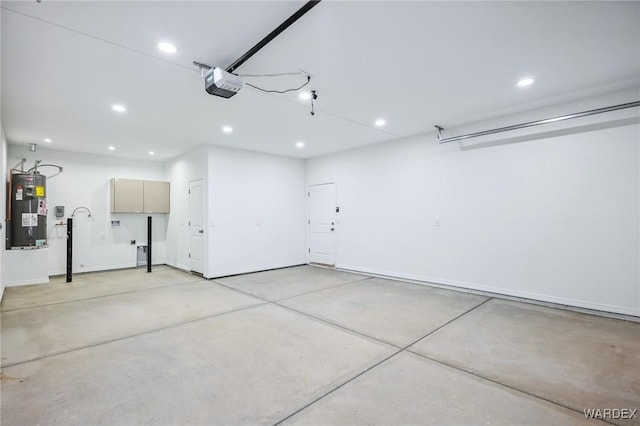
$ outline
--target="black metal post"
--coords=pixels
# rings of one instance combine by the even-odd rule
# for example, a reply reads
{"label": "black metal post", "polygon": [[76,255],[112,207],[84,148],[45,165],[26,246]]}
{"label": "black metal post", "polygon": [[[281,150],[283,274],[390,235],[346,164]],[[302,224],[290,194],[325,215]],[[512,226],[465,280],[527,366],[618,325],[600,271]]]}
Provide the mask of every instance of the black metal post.
{"label": "black metal post", "polygon": [[72,282],[72,256],[73,234],[73,219],[68,217],[67,222],[67,241],[66,264],[66,283]]}
{"label": "black metal post", "polygon": [[147,228],[147,271],[148,273],[152,272],[152,217],[148,215]]}

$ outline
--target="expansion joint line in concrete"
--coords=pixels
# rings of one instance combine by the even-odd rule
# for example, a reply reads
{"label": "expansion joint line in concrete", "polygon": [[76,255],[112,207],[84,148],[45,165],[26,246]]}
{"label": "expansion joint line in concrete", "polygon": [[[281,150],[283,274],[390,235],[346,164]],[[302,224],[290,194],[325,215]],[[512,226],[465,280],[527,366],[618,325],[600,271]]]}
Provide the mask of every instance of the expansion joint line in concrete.
{"label": "expansion joint line in concrete", "polygon": [[268,304],[269,303],[262,302],[239,308],[189,320],[180,322],[157,328],[133,334],[91,344],[85,346],[72,348],[55,352],[38,357],[24,360],[0,366],[1,369],[7,368],[31,362],[40,360],[65,354],[103,345],[111,343],[130,339],[185,325],[213,318],[241,311]]}
{"label": "expansion joint line in concrete", "polygon": [[244,295],[248,295],[257,298],[266,302],[277,304],[282,301],[306,295],[324,291],[337,288],[342,286],[351,285],[369,280],[374,277],[365,277],[367,278],[340,283],[335,285],[314,290],[290,296],[284,297],[280,299],[271,300],[264,297],[253,294],[239,289],[214,279],[208,280],[211,282],[231,290],[235,291]]}
{"label": "expansion joint line in concrete", "polygon": [[[579,410],[518,388],[484,376],[474,372],[410,350],[409,348],[455,321],[465,316],[494,298],[488,296],[486,299],[472,307],[436,328],[430,331],[416,340],[402,347],[397,346],[381,340],[347,328],[338,324],[335,324],[302,312],[299,313],[315,319],[373,340],[398,348],[398,350],[339,385],[332,389],[275,423],[274,426],[279,425],[299,413],[351,382],[402,352],[406,351],[410,353],[464,373],[509,389],[532,398],[544,401],[565,409],[582,414],[584,413]],[[609,421],[603,420],[606,423],[615,425],[615,423]],[[299,311],[291,309],[295,312]]]}
{"label": "expansion joint line in concrete", "polygon": [[[401,348],[399,346],[394,344],[349,328],[340,324],[310,314],[279,303],[281,301],[298,296],[293,296],[286,298],[273,301],[252,294],[229,286],[218,282],[215,283],[228,289],[233,290],[241,294],[255,297],[267,303],[300,315],[308,318],[314,321],[319,322],[352,334],[390,346],[397,348]],[[345,283],[332,287],[313,291],[298,295],[300,296],[325,290],[348,284],[356,283],[354,281],[349,283]]]}
{"label": "expansion joint line in concrete", "polygon": [[[478,378],[512,390],[532,398],[541,400],[574,412],[584,415],[584,411],[580,410],[545,397],[496,380],[478,373],[475,371],[465,369],[461,367],[411,350],[406,351],[420,357],[445,366],[470,375],[474,376]],[[608,424],[617,425],[617,424],[606,419],[598,419],[601,421]]]}
{"label": "expansion joint line in concrete", "polygon": [[[408,349],[412,346],[473,311],[494,298],[489,297],[427,333],[416,340],[402,347],[344,326],[283,305],[278,302],[291,298],[368,280],[374,277],[369,277],[362,280],[357,280],[273,301],[229,286],[214,280],[208,280],[220,286],[251,297],[262,302],[251,305],[190,320],[172,324],[163,327],[84,346],[61,351],[30,359],[20,361],[2,366],[3,369],[14,366],[103,345],[114,342],[125,340],[200,321],[269,304],[277,306],[304,316],[308,318],[379,343],[396,348],[396,351],[365,369],[359,373],[273,424],[279,425],[365,374],[380,365],[404,351],[478,378],[512,390],[532,398],[541,400],[574,412],[582,414],[582,411],[521,389],[449,363],[416,352]],[[81,301],[158,289],[168,287],[188,284],[193,282],[183,282],[169,285],[100,296],[9,310],[2,312],[8,312]],[[614,425],[615,423],[603,420],[603,422]]]}
{"label": "expansion joint line in concrete", "polygon": [[294,298],[306,295],[320,292],[333,289],[344,286],[353,285],[364,282],[373,278],[374,277],[365,277],[367,278],[354,280],[319,289],[313,290],[303,293],[286,297],[272,301],[273,303],[277,303]]}
{"label": "expansion joint line in concrete", "polygon": [[[251,297],[261,302],[240,308],[192,319],[187,321],[184,321],[130,335],[107,340],[79,347],[72,348],[47,354],[42,356],[31,358],[4,365],[0,365],[0,368],[6,368],[61,355],[114,342],[133,338],[192,323],[256,307],[275,303],[263,298],[241,291],[218,282],[204,279],[205,282],[212,282],[220,286]],[[1,313],[29,309],[33,309],[45,306],[49,306],[76,302],[131,293],[135,293],[194,283],[200,282],[196,280],[181,283],[171,284],[163,286],[137,290],[82,299],[61,302],[44,305],[14,309],[1,312]],[[339,284],[342,285],[351,283],[352,282]],[[366,280],[371,278],[364,278]]]}
{"label": "expansion joint line in concrete", "polygon": [[97,296],[76,299],[57,302],[47,303],[39,305],[30,306],[19,308],[4,310],[0,311],[3,313],[33,309],[44,307],[53,306],[71,303],[80,302],[108,297],[123,295],[167,288],[176,286],[185,285],[191,284],[200,282],[197,279],[192,281],[187,281],[179,283],[169,284],[146,288],[142,289],[125,291]]}
{"label": "expansion joint line in concrete", "polygon": [[299,409],[288,415],[274,424],[274,426],[279,425],[331,394],[380,365],[397,355],[416,343],[441,329],[447,325],[453,322],[479,307],[491,299],[492,298],[488,298],[468,309],[440,326],[430,331],[416,340],[403,347],[399,347],[399,349],[390,355],[384,358],[378,362],[370,366],[361,372],[332,389],[307,404]]}

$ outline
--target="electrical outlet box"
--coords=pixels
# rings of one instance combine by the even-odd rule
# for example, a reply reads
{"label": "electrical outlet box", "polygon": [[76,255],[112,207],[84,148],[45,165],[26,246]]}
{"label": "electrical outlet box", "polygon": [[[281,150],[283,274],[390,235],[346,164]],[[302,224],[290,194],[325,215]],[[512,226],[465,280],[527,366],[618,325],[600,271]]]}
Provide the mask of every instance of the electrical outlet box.
{"label": "electrical outlet box", "polygon": [[56,206],[55,209],[55,214],[56,218],[63,218],[65,213],[64,214],[65,209],[64,206]]}

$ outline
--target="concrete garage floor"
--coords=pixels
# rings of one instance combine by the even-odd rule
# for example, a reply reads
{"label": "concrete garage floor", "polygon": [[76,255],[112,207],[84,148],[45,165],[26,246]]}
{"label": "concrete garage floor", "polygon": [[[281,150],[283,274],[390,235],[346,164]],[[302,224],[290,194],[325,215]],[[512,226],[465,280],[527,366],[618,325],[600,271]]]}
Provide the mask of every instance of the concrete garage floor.
{"label": "concrete garage floor", "polygon": [[[519,424],[558,425],[605,423],[585,419],[583,409],[640,409],[640,324],[540,306],[306,266],[302,266],[208,281],[167,267],[156,267],[151,275],[140,269],[78,275],[70,285],[58,278],[48,285],[7,288],[2,304],[1,425],[53,424],[166,425],[344,424],[415,425]],[[640,414],[634,419],[609,419],[614,425],[640,424]]]}

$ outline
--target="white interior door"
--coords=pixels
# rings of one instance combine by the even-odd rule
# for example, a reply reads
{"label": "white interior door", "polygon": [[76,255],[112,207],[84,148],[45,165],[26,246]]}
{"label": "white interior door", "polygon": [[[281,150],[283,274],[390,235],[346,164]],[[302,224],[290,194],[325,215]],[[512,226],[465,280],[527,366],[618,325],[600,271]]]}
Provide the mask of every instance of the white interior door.
{"label": "white interior door", "polygon": [[193,181],[189,182],[189,230],[190,234],[189,247],[190,269],[195,272],[202,274],[204,269],[204,208],[203,185],[203,179]]}
{"label": "white interior door", "polygon": [[336,195],[335,184],[329,183],[330,184],[312,185],[309,188],[309,230],[310,234],[309,239],[310,244],[309,251],[309,262],[335,266],[335,229]]}

